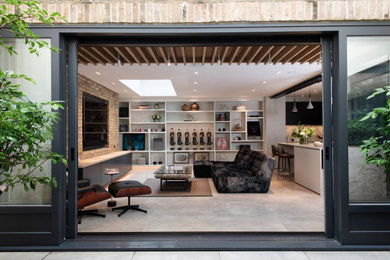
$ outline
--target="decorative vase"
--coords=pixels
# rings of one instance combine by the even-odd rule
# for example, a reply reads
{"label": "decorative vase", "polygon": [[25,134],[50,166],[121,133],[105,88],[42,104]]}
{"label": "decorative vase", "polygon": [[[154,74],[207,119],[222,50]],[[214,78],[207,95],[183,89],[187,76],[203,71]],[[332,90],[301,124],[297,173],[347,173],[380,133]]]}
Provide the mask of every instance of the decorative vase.
{"label": "decorative vase", "polygon": [[182,111],[189,111],[190,107],[186,104],[185,103],[182,107]]}
{"label": "decorative vase", "polygon": [[300,137],[300,144],[308,144],[308,138],[306,137]]}
{"label": "decorative vase", "polygon": [[199,109],[199,105],[198,104],[197,105],[195,101],[191,106],[191,110],[196,111],[200,110]]}
{"label": "decorative vase", "polygon": [[159,109],[160,107],[161,106],[157,103],[155,104],[154,105],[154,109]]}

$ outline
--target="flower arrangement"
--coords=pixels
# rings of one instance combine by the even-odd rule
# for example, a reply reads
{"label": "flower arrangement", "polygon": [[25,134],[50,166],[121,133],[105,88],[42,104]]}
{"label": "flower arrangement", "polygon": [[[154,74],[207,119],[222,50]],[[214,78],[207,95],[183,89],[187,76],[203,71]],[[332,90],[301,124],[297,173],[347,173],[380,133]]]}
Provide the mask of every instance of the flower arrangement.
{"label": "flower arrangement", "polygon": [[161,118],[161,116],[157,114],[156,114],[152,116],[153,121],[155,122],[159,122]]}
{"label": "flower arrangement", "polygon": [[312,128],[306,127],[303,125],[299,125],[297,128],[293,129],[292,133],[292,137],[296,137],[300,139],[300,142],[301,144],[308,143],[308,138],[312,137],[315,133],[315,130]]}

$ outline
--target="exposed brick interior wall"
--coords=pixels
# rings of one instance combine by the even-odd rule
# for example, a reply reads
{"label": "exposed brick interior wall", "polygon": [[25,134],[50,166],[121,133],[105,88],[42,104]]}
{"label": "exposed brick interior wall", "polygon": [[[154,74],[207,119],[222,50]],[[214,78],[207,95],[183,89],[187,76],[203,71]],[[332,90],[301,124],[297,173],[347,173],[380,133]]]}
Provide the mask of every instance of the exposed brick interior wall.
{"label": "exposed brick interior wall", "polygon": [[[78,141],[79,139],[78,145],[79,159],[85,159],[104,154],[111,152],[118,151],[119,137],[118,130],[119,124],[119,113],[118,109],[119,105],[119,98],[118,94],[91,80],[79,74],[78,77],[78,83],[79,87],[78,94]],[[83,120],[82,105],[82,97],[84,92],[103,99],[108,100],[108,147],[104,148],[87,151],[83,151],[82,143],[82,124]]]}
{"label": "exposed brick interior wall", "polygon": [[276,22],[309,21],[338,21],[389,20],[389,11],[390,5],[389,0],[256,0],[237,1],[227,0],[190,0],[186,1],[178,0],[137,0],[133,1],[127,0],[41,0],[42,7],[51,12],[57,11],[64,15],[69,23],[89,23],[93,24],[112,23],[132,24],[145,23],[206,23],[241,22]]}

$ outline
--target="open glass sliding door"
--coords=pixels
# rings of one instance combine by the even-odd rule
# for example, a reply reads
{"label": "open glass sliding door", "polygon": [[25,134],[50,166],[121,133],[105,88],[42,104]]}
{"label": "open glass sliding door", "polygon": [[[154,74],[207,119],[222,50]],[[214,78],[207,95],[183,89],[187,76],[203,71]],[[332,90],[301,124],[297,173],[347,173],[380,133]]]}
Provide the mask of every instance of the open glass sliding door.
{"label": "open glass sliding door", "polygon": [[[339,73],[339,85],[334,96],[335,102],[335,140],[335,170],[338,223],[338,239],[345,244],[390,244],[390,193],[389,172],[386,176],[384,167],[364,163],[365,156],[361,147],[364,142],[372,137],[376,138],[380,141],[389,140],[389,136],[384,136],[378,129],[382,124],[383,117],[360,121],[368,112],[377,107],[385,107],[387,101],[390,97],[384,93],[373,98],[367,99],[378,88],[390,85],[390,36],[361,36],[363,31],[356,35],[351,30],[340,36],[339,62],[340,66]],[[379,149],[384,146],[379,145]]]}

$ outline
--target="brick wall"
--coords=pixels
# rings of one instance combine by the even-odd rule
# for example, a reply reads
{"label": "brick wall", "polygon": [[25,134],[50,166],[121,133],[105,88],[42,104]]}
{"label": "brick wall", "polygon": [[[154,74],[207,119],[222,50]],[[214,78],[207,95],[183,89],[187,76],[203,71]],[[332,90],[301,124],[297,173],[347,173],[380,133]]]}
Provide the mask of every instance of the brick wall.
{"label": "brick wall", "polygon": [[190,0],[186,1],[178,0],[138,0],[132,1],[126,0],[41,0],[42,7],[51,12],[57,11],[66,17],[69,23],[88,23],[92,24],[113,23],[131,24],[148,23],[210,23],[233,22],[270,22],[315,21],[346,21],[379,20],[389,20],[390,0],[265,0],[256,0],[237,1],[227,0]]}
{"label": "brick wall", "polygon": [[[91,157],[100,155],[119,150],[118,149],[119,139],[118,131],[119,123],[118,106],[119,108],[119,99],[118,94],[87,78],[79,74],[78,77],[79,90],[78,91],[78,134],[78,150],[80,159],[86,159]],[[82,136],[82,124],[83,120],[82,105],[82,97],[84,92],[103,99],[108,100],[108,147],[104,148],[87,151],[83,151],[82,145],[83,141]]]}

